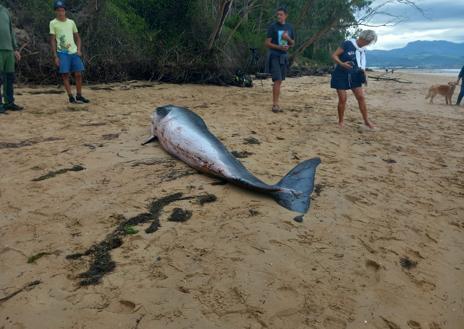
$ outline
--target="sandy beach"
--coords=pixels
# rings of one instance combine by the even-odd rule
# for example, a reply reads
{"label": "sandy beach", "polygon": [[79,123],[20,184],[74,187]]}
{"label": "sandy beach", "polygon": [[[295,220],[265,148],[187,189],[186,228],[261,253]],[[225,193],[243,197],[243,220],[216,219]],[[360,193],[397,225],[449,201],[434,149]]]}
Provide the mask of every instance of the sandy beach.
{"label": "sandy beach", "polygon": [[[353,95],[349,97],[346,127],[341,131],[336,124],[336,95],[329,87],[329,77],[307,77],[286,80],[281,101],[284,113],[275,114],[270,111],[271,81],[257,82],[252,90],[229,87],[132,82],[88,87],[84,94],[93,101],[90,105],[69,107],[64,93],[56,86],[18,86],[17,102],[28,110],[0,117],[0,329],[91,329],[95,328],[162,329],[258,329],[262,328],[323,329],[464,329],[464,107],[444,106],[444,98],[437,97],[435,106],[423,99],[430,84],[449,82],[449,77],[406,74],[395,75],[413,84],[370,80],[367,95],[371,118],[381,129],[375,133],[361,130],[361,118]],[[185,105],[203,117],[210,129],[232,151],[236,151],[247,168],[266,182],[275,183],[299,162],[316,156],[321,158],[311,210],[302,223],[294,222],[295,215],[268,198],[199,174],[163,151],[158,144],[139,146],[150,134],[150,115],[154,107],[167,104]]]}

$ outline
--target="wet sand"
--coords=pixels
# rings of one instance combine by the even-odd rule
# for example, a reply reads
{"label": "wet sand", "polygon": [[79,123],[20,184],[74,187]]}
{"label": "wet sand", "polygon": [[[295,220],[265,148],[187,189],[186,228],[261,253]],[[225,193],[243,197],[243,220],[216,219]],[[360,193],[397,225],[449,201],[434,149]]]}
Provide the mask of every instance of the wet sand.
{"label": "wet sand", "polygon": [[[270,108],[271,81],[257,82],[253,89],[192,85],[151,84],[143,82],[95,86],[85,91],[93,104],[69,108],[64,94],[57,94],[56,87],[19,87],[17,101],[28,110],[0,117],[0,329],[39,328],[136,328],[140,329],[219,328],[296,328],[463,329],[464,316],[464,108],[445,106],[443,98],[436,98],[436,105],[429,105],[424,98],[429,85],[450,80],[446,77],[405,74],[396,76],[415,82],[411,84],[371,80],[366,94],[372,119],[382,130],[373,133],[363,131],[354,97],[350,95],[345,130],[336,128],[336,97],[328,85],[329,77],[305,77],[286,81],[282,98],[283,114],[272,114]],[[311,211],[300,224],[292,219],[296,216],[271,200],[200,174],[165,153],[157,144],[139,146],[149,135],[149,117],[154,107],[170,103],[189,107],[203,117],[210,128],[231,151],[241,152],[243,164],[266,182],[276,182],[301,160],[317,156],[321,159]],[[252,137],[260,143],[245,142]]]}

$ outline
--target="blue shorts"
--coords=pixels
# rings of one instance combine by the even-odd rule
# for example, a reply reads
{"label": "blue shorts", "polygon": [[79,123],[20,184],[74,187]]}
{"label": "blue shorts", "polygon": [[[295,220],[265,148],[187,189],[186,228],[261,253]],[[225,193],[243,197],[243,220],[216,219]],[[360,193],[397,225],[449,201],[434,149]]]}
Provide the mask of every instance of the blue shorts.
{"label": "blue shorts", "polygon": [[349,71],[341,68],[338,65],[332,74],[331,84],[331,88],[339,90],[344,90],[355,89],[361,87],[366,82],[366,78],[365,73],[359,70],[353,70]]}
{"label": "blue shorts", "polygon": [[84,71],[84,65],[82,60],[81,57],[76,54],[71,54],[59,52],[57,52],[60,62],[59,73],[64,74]]}

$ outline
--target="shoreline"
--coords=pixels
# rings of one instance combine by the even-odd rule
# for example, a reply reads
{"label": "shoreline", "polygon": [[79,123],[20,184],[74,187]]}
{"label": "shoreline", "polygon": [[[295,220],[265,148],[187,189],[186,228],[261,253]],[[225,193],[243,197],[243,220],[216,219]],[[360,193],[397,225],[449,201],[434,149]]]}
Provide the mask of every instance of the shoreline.
{"label": "shoreline", "polygon": [[[406,74],[416,74],[432,76],[440,76],[455,77],[457,81],[458,74],[459,76],[460,69],[395,69],[395,72]],[[383,71],[379,70],[377,71],[381,72]]]}

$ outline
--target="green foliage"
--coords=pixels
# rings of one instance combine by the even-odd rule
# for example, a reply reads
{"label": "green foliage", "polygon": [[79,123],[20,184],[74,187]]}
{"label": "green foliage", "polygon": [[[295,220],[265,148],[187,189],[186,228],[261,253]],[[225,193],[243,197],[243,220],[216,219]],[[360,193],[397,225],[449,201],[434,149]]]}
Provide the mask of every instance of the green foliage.
{"label": "green foliage", "polygon": [[133,8],[124,0],[113,0],[106,3],[106,15],[113,18],[115,24],[123,31],[132,36],[143,35],[150,30],[148,25],[144,18],[139,15],[134,8]]}
{"label": "green foliage", "polygon": [[[208,49],[210,37],[217,24],[221,0],[67,0],[69,16],[76,21],[83,41],[84,58],[87,62],[87,78],[98,81],[108,81],[132,78],[149,78],[179,81],[195,80],[221,82],[232,76],[238,68],[244,68],[250,56],[249,48],[258,48],[261,55],[260,70],[263,70],[266,51],[264,44],[267,27],[275,20],[276,9],[281,0],[234,0],[218,39],[213,43],[213,49]],[[295,26],[297,37],[297,47],[329,25],[329,29],[317,40],[299,53],[299,62],[315,61],[325,64],[330,63],[330,52],[346,37],[347,29],[356,24],[355,13],[370,7],[372,0],[285,0],[289,13],[288,21]],[[20,6],[16,0],[2,0],[12,11],[16,25],[27,32],[32,42],[28,46],[29,52],[39,55],[26,57],[20,73],[23,79],[46,81],[50,78],[49,72],[54,70],[48,45],[48,23],[54,16],[51,0],[22,0]]]}

